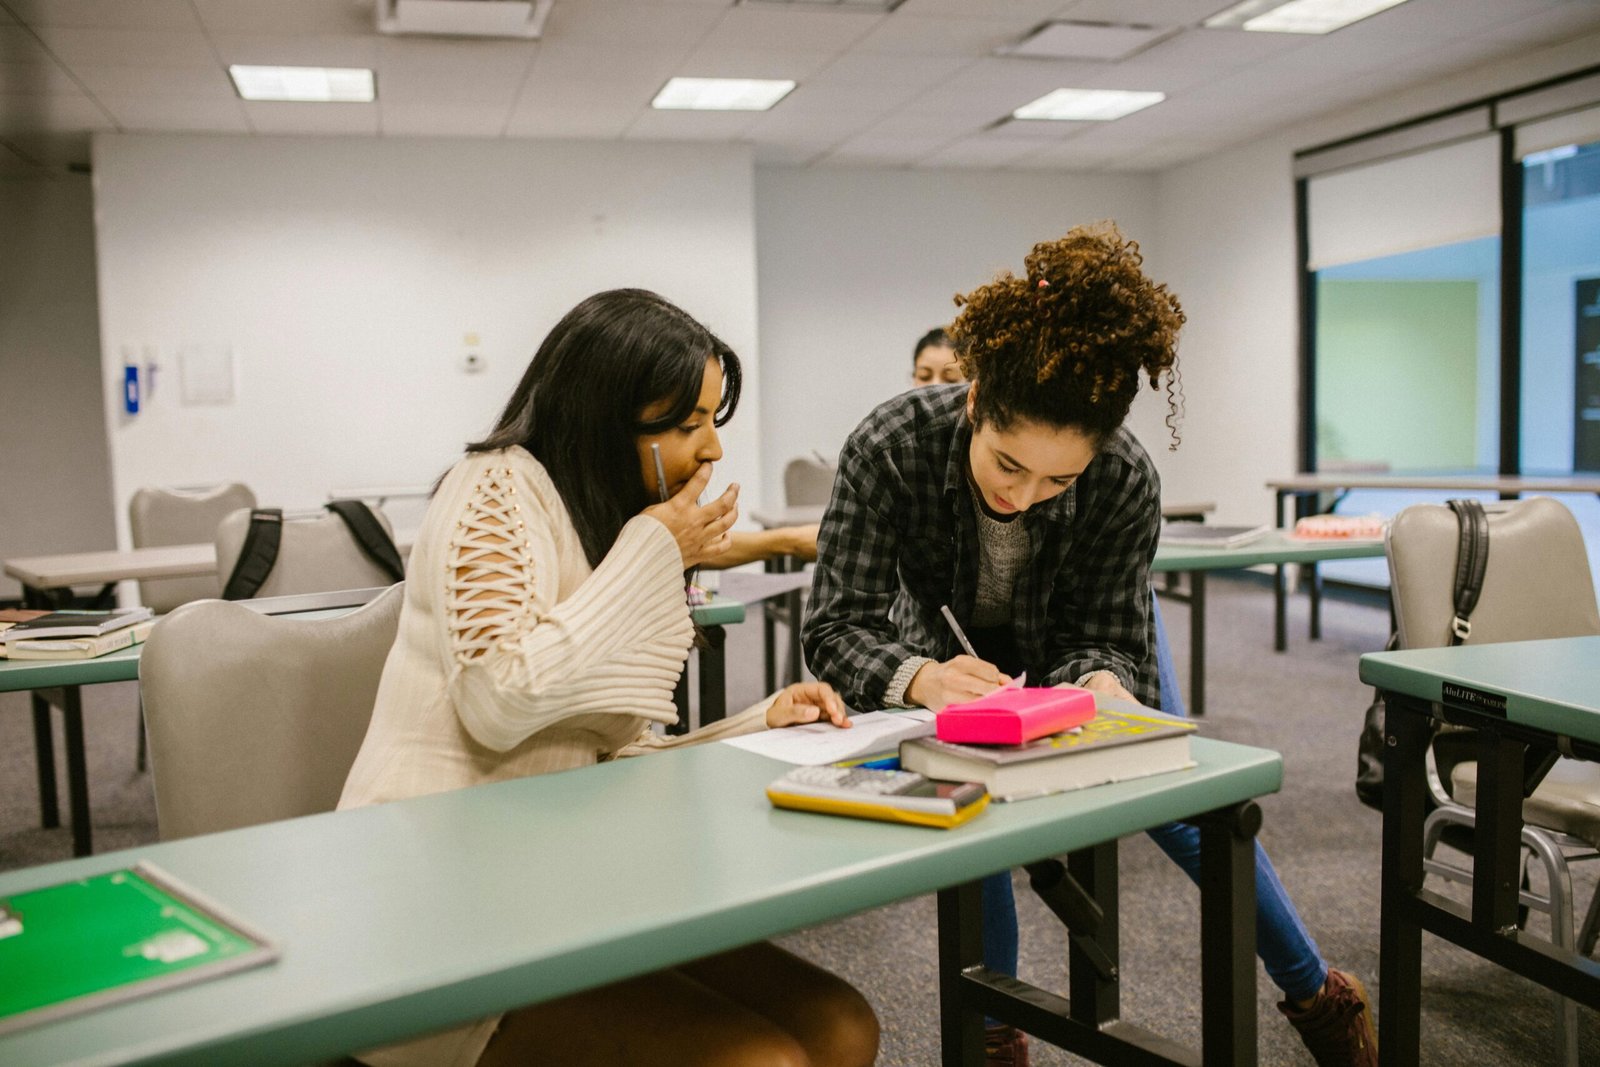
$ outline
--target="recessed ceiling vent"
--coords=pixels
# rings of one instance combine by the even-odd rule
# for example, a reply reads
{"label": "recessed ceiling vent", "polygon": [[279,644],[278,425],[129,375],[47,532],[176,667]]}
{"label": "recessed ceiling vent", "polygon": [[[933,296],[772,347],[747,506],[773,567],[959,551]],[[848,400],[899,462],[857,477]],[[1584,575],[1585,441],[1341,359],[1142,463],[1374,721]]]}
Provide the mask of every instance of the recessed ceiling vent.
{"label": "recessed ceiling vent", "polygon": [[389,34],[534,39],[540,37],[553,0],[377,0],[376,7],[378,31]]}
{"label": "recessed ceiling vent", "polygon": [[996,48],[996,55],[1022,58],[1115,61],[1125,59],[1180,31],[1175,27],[1160,27],[1141,24],[1117,24],[1104,22],[1061,20],[1044,23],[1015,44]]}

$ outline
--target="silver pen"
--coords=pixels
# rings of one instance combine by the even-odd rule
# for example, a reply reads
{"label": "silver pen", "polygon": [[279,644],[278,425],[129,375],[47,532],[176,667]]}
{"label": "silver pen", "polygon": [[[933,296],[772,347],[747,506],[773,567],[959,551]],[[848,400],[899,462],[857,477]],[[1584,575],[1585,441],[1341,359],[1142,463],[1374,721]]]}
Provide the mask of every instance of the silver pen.
{"label": "silver pen", "polygon": [[668,489],[659,443],[652,443],[650,447],[652,452],[658,485],[659,500],[665,503],[669,498]]}
{"label": "silver pen", "polygon": [[960,626],[948,605],[941,605],[940,611],[966,654],[975,659],[981,659]]}

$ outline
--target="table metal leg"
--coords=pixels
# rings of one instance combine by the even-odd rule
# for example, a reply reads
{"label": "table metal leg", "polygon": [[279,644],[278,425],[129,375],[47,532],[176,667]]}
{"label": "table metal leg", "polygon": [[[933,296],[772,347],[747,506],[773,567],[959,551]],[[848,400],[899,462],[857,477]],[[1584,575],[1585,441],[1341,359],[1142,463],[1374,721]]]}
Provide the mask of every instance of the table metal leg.
{"label": "table metal leg", "polygon": [[803,668],[803,654],[801,644],[801,625],[803,608],[801,591],[795,590],[786,595],[789,647],[786,677],[786,684],[796,684],[802,680]]}
{"label": "table metal leg", "polygon": [[[771,693],[777,690],[775,656],[776,651],[774,605],[770,599],[762,603],[763,626],[764,676],[764,692]],[[784,560],[780,558],[764,560],[763,568],[766,573],[782,573],[785,569]]]}
{"label": "table metal leg", "polygon": [[1206,598],[1205,594],[1206,574],[1202,571],[1189,572],[1191,685],[1190,713],[1197,718],[1204,715],[1206,706],[1205,695]]}
{"label": "table metal leg", "polygon": [[1316,561],[1303,564],[1309,579],[1310,617],[1309,624],[1309,640],[1319,640],[1321,636],[1322,575]]}
{"label": "table metal leg", "polygon": [[[1118,897],[1119,888],[1116,841],[1068,854],[1067,871],[1101,912],[1093,930],[1083,932],[1092,938],[1090,949],[1079,936],[1069,938],[1069,998],[1071,1017],[1091,1027],[1099,1028],[1120,1017],[1120,939]],[[1097,962],[1110,962],[1108,971],[1096,966]]]}
{"label": "table metal leg", "polygon": [[92,840],[80,686],[67,686],[62,689],[62,702],[68,778],[69,812],[72,823],[74,855],[80,857],[92,854]]}
{"label": "table metal leg", "polygon": [[1477,802],[1474,831],[1472,917],[1474,927],[1509,934],[1516,925],[1519,905],[1523,785],[1526,744],[1499,736],[1488,730],[1478,731]]}
{"label": "table metal leg", "polygon": [[706,645],[698,651],[699,669],[699,724],[703,726],[722,720],[726,714],[725,644],[726,632],[723,626],[706,626],[702,630]]}
{"label": "table metal leg", "polygon": [[1425,754],[1432,735],[1429,706],[1389,692],[1386,696],[1381,890],[1379,983],[1380,1063],[1386,1067],[1417,1064],[1420,1050],[1420,1001],[1422,929],[1413,905],[1423,882],[1422,834],[1425,796]]}
{"label": "table metal leg", "polygon": [[1257,1032],[1255,993],[1255,836],[1261,824],[1261,809],[1252,801],[1196,819],[1201,831],[1201,943],[1202,1063],[1208,1067],[1243,1067],[1256,1062]]}
{"label": "table metal leg", "polygon": [[962,976],[968,969],[982,966],[981,883],[973,882],[940,891],[937,895],[941,1059],[944,1067],[981,1067],[984,1059],[984,1026],[982,1013],[961,995]]}
{"label": "table metal leg", "polygon": [[1274,651],[1283,652],[1287,647],[1287,592],[1286,569],[1285,564],[1277,564],[1274,568]]}
{"label": "table metal leg", "polygon": [[41,822],[42,827],[47,829],[59,827],[60,823],[54,753],[53,732],[50,704],[41,693],[33,691],[30,695],[32,708]]}

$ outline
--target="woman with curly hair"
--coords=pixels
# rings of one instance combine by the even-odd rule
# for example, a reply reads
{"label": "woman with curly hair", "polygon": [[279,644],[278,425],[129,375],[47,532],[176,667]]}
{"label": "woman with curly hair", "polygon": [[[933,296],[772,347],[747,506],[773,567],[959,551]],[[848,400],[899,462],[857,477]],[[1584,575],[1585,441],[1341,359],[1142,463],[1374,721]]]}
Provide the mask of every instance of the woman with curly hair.
{"label": "woman with curly hair", "polygon": [[[1176,296],[1144,275],[1138,246],[1107,223],[1036,245],[1025,260],[1026,275],[1003,274],[956,301],[963,309],[950,329],[967,383],[912,390],[878,407],[853,431],[844,448],[820,536],[819,559],[803,640],[809,666],[856,707],[941,707],[985,695],[1025,670],[1032,685],[1075,685],[1183,713],[1176,689],[1158,679],[1158,621],[1149,582],[1161,519],[1158,475],[1146,451],[1123,424],[1141,384],[1166,385],[1173,448],[1181,397],[1175,365],[1177,336],[1185,318]],[[1376,1064],[1376,1043],[1365,991],[1354,977],[1327,968],[1259,844],[1257,848],[1258,947],[1270,975],[1286,995],[1281,1007],[1321,1064]],[[989,970],[1016,974],[1018,928],[1009,872],[984,880],[984,957]],[[1199,832],[1175,823],[1150,834],[1192,878],[1199,878]],[[1026,1063],[1025,1039],[1007,1027],[990,1027],[990,1063]],[[979,655],[964,655],[940,616],[948,604]]]}

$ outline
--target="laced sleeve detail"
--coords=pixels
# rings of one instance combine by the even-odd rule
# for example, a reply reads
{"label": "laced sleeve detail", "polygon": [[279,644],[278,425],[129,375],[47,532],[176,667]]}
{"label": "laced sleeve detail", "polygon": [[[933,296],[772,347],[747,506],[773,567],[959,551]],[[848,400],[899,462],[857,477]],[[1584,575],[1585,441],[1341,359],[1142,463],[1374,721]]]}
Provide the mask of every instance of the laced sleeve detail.
{"label": "laced sleeve detail", "polygon": [[490,468],[476,484],[451,539],[446,581],[446,610],[453,654],[458,664],[475,660],[525,631],[534,606],[534,561],[518,492],[509,468]]}

